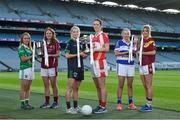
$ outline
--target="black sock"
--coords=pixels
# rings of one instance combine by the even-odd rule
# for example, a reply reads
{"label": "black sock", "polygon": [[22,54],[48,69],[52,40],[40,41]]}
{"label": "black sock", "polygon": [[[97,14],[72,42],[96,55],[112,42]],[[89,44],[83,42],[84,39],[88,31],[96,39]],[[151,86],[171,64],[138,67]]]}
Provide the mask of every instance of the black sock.
{"label": "black sock", "polygon": [[29,99],[26,99],[25,102],[25,104],[29,104]]}
{"label": "black sock", "polygon": [[25,105],[25,101],[23,100],[21,100],[21,105],[24,106]]}
{"label": "black sock", "polygon": [[75,100],[73,101],[74,105],[74,108],[76,108],[78,104],[79,103]]}
{"label": "black sock", "polygon": [[72,108],[71,107],[70,102],[66,102],[67,108],[68,109]]}

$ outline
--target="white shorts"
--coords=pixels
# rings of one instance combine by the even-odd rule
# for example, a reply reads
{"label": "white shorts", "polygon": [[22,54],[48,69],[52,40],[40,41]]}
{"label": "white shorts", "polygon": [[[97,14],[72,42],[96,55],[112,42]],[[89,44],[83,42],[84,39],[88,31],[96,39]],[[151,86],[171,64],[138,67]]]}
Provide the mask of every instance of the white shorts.
{"label": "white shorts", "polygon": [[133,77],[135,72],[135,66],[133,65],[117,64],[117,72],[118,76],[131,77]]}
{"label": "white shorts", "polygon": [[50,68],[44,69],[46,68],[41,68],[41,76],[46,77],[52,77],[57,76],[57,72],[55,68]]}
{"label": "white shorts", "polygon": [[154,63],[151,64],[143,66],[140,66],[139,69],[140,74],[143,75],[154,74],[155,72],[155,68]]}
{"label": "white shorts", "polygon": [[19,79],[24,80],[34,80],[34,75],[32,74],[34,74],[32,70],[32,68],[26,68],[28,69],[20,70],[19,71]]}
{"label": "white shorts", "polygon": [[91,65],[92,76],[96,78],[99,77],[104,77],[108,76],[108,70],[107,66],[108,68],[106,61],[107,60],[95,60],[93,64],[94,65]]}

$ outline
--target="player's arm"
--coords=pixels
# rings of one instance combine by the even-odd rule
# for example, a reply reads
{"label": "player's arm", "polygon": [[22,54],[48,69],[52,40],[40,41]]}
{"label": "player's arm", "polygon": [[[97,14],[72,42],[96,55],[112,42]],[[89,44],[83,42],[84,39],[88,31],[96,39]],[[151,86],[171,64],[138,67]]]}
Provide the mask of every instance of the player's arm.
{"label": "player's arm", "polygon": [[109,39],[107,35],[105,34],[103,34],[103,37],[104,43],[101,48],[95,48],[94,51],[97,52],[108,52],[110,48],[109,45]]}
{"label": "player's arm", "polygon": [[156,54],[156,50],[155,43],[154,41],[153,43],[149,45],[149,50],[146,52],[142,52],[143,55],[155,55]]}
{"label": "player's arm", "polygon": [[81,57],[85,58],[89,55],[84,52],[81,52],[80,55]]}
{"label": "player's arm", "polygon": [[65,56],[68,60],[69,59],[77,57],[77,54],[72,54],[66,53]]}
{"label": "player's arm", "polygon": [[143,55],[155,55],[156,54],[156,50],[151,50],[153,51],[142,52]]}
{"label": "player's arm", "polygon": [[25,62],[33,58],[31,57],[33,56],[24,56],[24,55],[20,57],[22,62]]}
{"label": "player's arm", "polygon": [[69,43],[68,43],[65,50],[65,56],[68,60],[69,59],[77,57],[77,54],[72,54],[70,53],[71,49],[71,47]]}
{"label": "player's arm", "polygon": [[47,56],[52,57],[59,57],[60,55],[60,47],[59,42],[57,45],[56,43],[55,50],[56,48],[56,53],[54,54],[50,54]]}
{"label": "player's arm", "polygon": [[107,43],[100,48],[99,49],[95,48],[92,50],[95,52],[108,52],[109,50],[109,43]]}
{"label": "player's arm", "polygon": [[61,50],[57,50],[55,54],[50,54],[47,56],[52,57],[59,57],[60,51]]}
{"label": "player's arm", "polygon": [[128,55],[129,52],[121,52],[117,50],[114,50],[115,56],[119,56]]}
{"label": "player's arm", "polygon": [[[66,53],[65,56],[68,60],[69,59],[77,57],[77,54],[72,54]],[[83,52],[81,52],[80,55],[81,56],[84,58],[87,57],[87,56],[88,55]]]}
{"label": "player's arm", "polygon": [[101,49],[101,51],[106,52],[108,52],[110,47],[109,48],[109,43],[106,43]]}
{"label": "player's arm", "polygon": [[68,41],[68,43],[65,49],[65,56],[68,60],[69,59],[77,57],[77,54],[71,54],[70,50],[71,52],[71,45]]}
{"label": "player's arm", "polygon": [[31,56],[27,56],[24,50],[24,47],[23,49],[22,47],[18,49],[18,53],[20,58],[22,62],[25,62],[32,59],[32,54]]}

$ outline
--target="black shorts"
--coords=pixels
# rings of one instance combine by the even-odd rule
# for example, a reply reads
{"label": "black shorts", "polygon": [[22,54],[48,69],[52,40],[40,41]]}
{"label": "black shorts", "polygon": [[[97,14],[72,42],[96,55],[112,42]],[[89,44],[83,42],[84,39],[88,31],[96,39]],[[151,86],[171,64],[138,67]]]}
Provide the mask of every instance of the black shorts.
{"label": "black shorts", "polygon": [[84,80],[84,70],[82,69],[78,69],[74,70],[68,70],[68,78],[74,78],[76,80],[80,80],[78,81]]}

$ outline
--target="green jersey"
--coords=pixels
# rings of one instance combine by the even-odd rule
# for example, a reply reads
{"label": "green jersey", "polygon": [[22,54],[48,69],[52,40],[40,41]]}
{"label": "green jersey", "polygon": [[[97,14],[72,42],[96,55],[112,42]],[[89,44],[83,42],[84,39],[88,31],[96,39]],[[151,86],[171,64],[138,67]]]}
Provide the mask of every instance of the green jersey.
{"label": "green jersey", "polygon": [[27,46],[23,44],[21,44],[18,48],[18,52],[20,60],[20,70],[21,70],[32,67],[32,60],[28,60],[23,62],[21,59],[22,56],[27,56],[28,57],[32,55],[32,53],[31,49]]}

